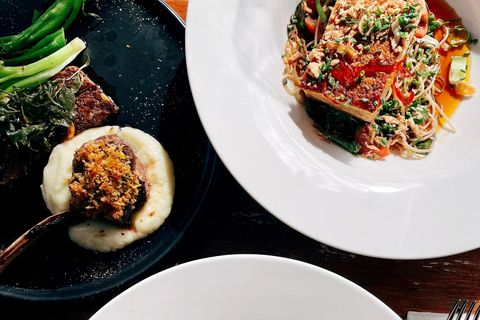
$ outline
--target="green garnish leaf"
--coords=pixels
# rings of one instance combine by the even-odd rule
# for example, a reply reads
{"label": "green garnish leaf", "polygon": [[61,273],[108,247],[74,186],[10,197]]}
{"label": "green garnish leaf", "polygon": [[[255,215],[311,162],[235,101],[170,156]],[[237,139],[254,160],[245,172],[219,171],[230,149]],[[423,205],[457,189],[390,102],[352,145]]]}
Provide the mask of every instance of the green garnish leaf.
{"label": "green garnish leaf", "polygon": [[34,154],[44,154],[50,151],[52,139],[66,131],[66,129],[72,125],[72,119],[75,114],[74,108],[75,104],[75,96],[71,89],[57,82],[48,81],[36,88],[27,87],[21,88],[14,88],[12,93],[6,93],[6,99],[0,103],[0,141],[2,145],[6,145],[8,149],[17,149],[21,152],[31,156]]}
{"label": "green garnish leaf", "polygon": [[72,92],[73,93],[77,93],[80,88],[82,84],[82,80],[81,77],[79,73],[77,73],[75,77],[75,78],[71,84],[70,88]]}

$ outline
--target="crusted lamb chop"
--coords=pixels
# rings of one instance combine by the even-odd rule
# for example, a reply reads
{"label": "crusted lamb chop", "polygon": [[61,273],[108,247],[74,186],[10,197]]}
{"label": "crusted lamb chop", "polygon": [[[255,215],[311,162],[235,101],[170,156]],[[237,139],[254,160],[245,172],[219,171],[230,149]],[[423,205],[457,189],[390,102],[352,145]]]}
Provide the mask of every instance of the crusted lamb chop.
{"label": "crusted lamb chop", "polygon": [[116,135],[107,135],[85,143],[76,151],[72,164],[73,172],[69,184],[72,196],[70,204],[70,211],[61,212],[48,217],[27,231],[2,252],[0,249],[0,273],[18,256],[40,237],[49,231],[70,222],[85,218],[104,218],[114,221],[120,225],[126,227],[130,226],[130,214],[145,204],[148,196],[149,184],[146,178],[146,167],[137,157],[132,149],[123,139]]}
{"label": "crusted lamb chop", "polygon": [[[78,72],[81,81],[81,85],[75,95],[75,115],[72,120],[73,126],[67,130],[60,129],[58,135],[53,137],[48,137],[49,141],[52,147],[66,139],[69,139],[81,132],[89,128],[99,126],[105,123],[110,115],[117,113],[119,109],[110,97],[105,95],[101,88],[90,79],[81,71],[77,67],[71,66],[60,72],[51,79],[56,80],[60,79],[65,81],[65,85],[70,87],[74,81],[76,72]],[[27,154],[15,148],[7,148],[6,141],[0,140],[0,186],[4,185],[7,186],[20,179],[25,176],[28,169],[31,165],[39,160],[44,155],[40,153],[33,153]]]}
{"label": "crusted lamb chop", "polygon": [[71,194],[70,207],[71,212],[78,212],[87,217],[96,219],[101,217],[112,220],[125,227],[130,227],[130,214],[144,204],[147,198],[148,189],[149,185],[146,178],[146,170],[144,165],[137,157],[134,152],[123,139],[116,135],[107,135],[85,143],[75,152],[73,163],[73,174],[69,181],[69,186]]}
{"label": "crusted lamb chop", "polygon": [[116,135],[107,135],[85,143],[76,150],[72,164],[73,171],[72,176],[69,180],[69,187],[71,192],[70,211],[63,211],[48,217],[27,231],[2,252],[0,249],[0,273],[19,255],[40,237],[53,229],[71,222],[86,218],[103,218],[114,221],[124,227],[130,227],[130,216],[132,212],[142,207],[147,200],[150,187],[146,177],[146,169],[144,164],[138,159],[133,150],[123,139]]}

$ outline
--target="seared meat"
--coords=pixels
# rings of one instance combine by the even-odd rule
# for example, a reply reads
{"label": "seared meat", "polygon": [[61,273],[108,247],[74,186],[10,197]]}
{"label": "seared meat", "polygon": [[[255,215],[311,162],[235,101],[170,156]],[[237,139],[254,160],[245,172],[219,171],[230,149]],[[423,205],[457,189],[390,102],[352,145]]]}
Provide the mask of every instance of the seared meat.
{"label": "seared meat", "polygon": [[[118,108],[114,102],[107,96],[104,93],[100,87],[88,78],[86,74],[81,71],[80,72],[82,83],[76,94],[76,104],[75,109],[77,113],[73,120],[76,134],[89,128],[99,126],[113,113],[118,112]],[[54,76],[54,79],[62,79],[66,80],[71,78],[78,69],[77,67],[71,66]],[[72,85],[73,80],[69,80],[66,84],[68,86]]]}
{"label": "seared meat", "polygon": [[107,135],[85,143],[75,152],[73,163],[73,172],[68,184],[71,192],[70,210],[85,215],[90,218],[97,218],[102,217],[116,222],[125,227],[130,225],[129,217],[131,213],[142,206],[146,202],[149,185],[146,180],[146,170],[144,165],[137,157],[134,152],[123,139],[116,135]]}
{"label": "seared meat", "polygon": [[[51,137],[49,142],[52,147],[66,139],[69,139],[86,129],[104,124],[109,116],[118,112],[119,108],[115,104],[112,99],[105,95],[100,87],[88,78],[86,74],[80,71],[81,81],[81,85],[76,94],[76,103],[75,108],[76,114],[73,119],[73,127],[63,132],[57,137]],[[44,155],[40,154],[24,154],[14,149],[8,153],[5,152],[6,148],[0,141],[0,186],[4,185],[6,186],[10,185],[15,181],[25,176],[28,169],[31,165],[39,160]],[[52,79],[62,79],[67,80],[65,84],[69,87],[74,80],[68,80],[78,71],[77,67],[71,66],[55,75]]]}

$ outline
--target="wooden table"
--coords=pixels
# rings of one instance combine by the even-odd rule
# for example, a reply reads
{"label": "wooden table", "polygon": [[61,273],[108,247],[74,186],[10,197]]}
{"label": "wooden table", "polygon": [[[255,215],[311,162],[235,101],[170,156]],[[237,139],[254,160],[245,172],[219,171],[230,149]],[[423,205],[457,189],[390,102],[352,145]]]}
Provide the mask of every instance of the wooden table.
{"label": "wooden table", "polygon": [[[409,310],[447,313],[457,298],[480,299],[480,262],[480,249],[457,255],[438,259],[406,261],[386,260],[355,255],[319,243],[295,231],[282,223],[256,203],[238,184],[222,164],[219,173],[217,183],[210,201],[198,224],[168,256],[151,270],[146,276],[192,260],[219,255],[241,253],[267,254],[292,258],[319,266],[339,274],[366,289],[395,311],[404,320]],[[79,301],[43,303],[27,302],[0,298],[0,319],[87,319],[120,292],[114,291],[92,298],[85,298]],[[186,19],[188,0],[165,0],[182,18]],[[471,232],[476,232],[473,225]]]}

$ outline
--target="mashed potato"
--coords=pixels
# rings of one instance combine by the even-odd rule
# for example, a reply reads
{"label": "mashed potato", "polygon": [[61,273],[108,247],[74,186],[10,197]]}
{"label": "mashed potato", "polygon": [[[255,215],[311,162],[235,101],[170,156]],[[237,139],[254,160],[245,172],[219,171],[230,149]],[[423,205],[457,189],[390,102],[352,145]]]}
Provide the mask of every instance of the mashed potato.
{"label": "mashed potato", "polygon": [[105,135],[116,134],[126,141],[146,167],[147,180],[150,184],[149,196],[144,206],[131,215],[132,223],[131,228],[125,229],[109,221],[99,220],[88,220],[69,227],[69,237],[77,244],[87,249],[102,252],[108,252],[120,249],[136,240],[143,238],[158,229],[170,213],[173,201],[174,189],[174,177],[172,163],[167,153],[158,141],[154,138],[140,130],[126,127],[122,128],[115,126],[108,126],[87,130],[72,139],[57,146],[53,149],[48,162],[44,169],[43,182],[41,186],[42,194],[48,209],[54,214],[69,209],[70,193],[68,185],[68,181],[72,174],[72,163],[74,152],[84,143]]}

